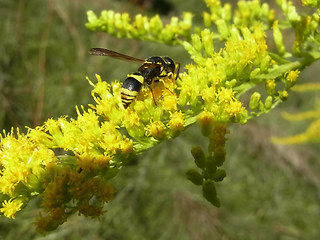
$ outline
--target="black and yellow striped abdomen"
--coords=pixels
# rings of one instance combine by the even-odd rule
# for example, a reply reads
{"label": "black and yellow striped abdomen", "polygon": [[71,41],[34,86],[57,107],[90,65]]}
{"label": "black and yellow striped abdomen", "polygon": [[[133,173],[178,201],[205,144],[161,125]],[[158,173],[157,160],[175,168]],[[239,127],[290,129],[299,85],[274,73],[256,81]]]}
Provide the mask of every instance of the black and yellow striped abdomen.
{"label": "black and yellow striped abdomen", "polygon": [[121,92],[121,97],[122,103],[125,109],[127,108],[136,97],[140,90],[144,82],[144,77],[139,73],[132,73],[134,74],[130,74],[123,83],[122,85]]}

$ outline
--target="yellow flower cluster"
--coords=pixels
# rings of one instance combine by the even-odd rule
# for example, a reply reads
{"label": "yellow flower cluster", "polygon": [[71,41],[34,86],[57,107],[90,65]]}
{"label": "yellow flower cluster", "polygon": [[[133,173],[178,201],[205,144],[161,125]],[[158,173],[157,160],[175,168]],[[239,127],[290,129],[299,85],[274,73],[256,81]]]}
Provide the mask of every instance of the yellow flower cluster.
{"label": "yellow flower cluster", "polygon": [[2,206],[3,206],[0,210],[4,215],[4,216],[8,218],[12,218],[14,219],[17,212],[21,210],[23,205],[24,205],[24,201],[22,199],[16,198],[12,198],[7,201],[8,200],[4,200]]}
{"label": "yellow flower cluster", "polygon": [[[119,143],[120,134],[117,138],[117,133],[119,128],[125,128],[132,141],[134,152],[138,153],[166,138],[170,138],[181,132],[185,126],[185,121],[183,115],[178,108],[178,97],[175,92],[177,88],[177,83],[173,80],[176,76],[170,76],[162,78],[160,82],[153,82],[150,87],[144,85],[131,105],[125,110],[122,104],[120,95],[120,85],[116,82],[110,85],[102,81],[100,76],[96,75],[98,82],[95,84],[88,80],[94,88],[91,92],[97,105],[89,105],[107,121],[102,124],[113,125],[116,132],[112,132],[109,129],[109,135],[115,137],[112,142]],[[112,146],[111,141],[108,146]],[[145,144],[140,144],[142,142]]]}
{"label": "yellow flower cluster", "polygon": [[[202,149],[197,147],[192,150],[195,162],[200,171],[192,170],[187,173],[189,179],[197,185],[202,185],[204,197],[216,206],[220,205],[215,188],[215,182],[222,181],[226,174],[220,167],[225,159],[225,146],[228,122],[239,122],[243,124],[249,119],[269,111],[282,101],[288,98],[288,90],[295,85],[300,69],[311,62],[305,61],[291,62],[284,57],[291,56],[283,46],[283,37],[280,27],[268,5],[257,0],[238,2],[238,9],[233,12],[230,4],[223,4],[218,0],[205,0],[210,11],[203,14],[205,29],[192,28],[192,13],[184,13],[181,20],[173,16],[168,24],[164,24],[158,15],[150,18],[138,14],[132,21],[128,13],[116,13],[112,11],[102,11],[100,18],[89,10],[87,28],[96,31],[103,31],[118,37],[135,38],[174,45],[179,44],[183,46],[193,61],[184,67],[186,71],[179,74],[168,72],[162,68],[161,76],[155,77],[150,85],[145,84],[128,107],[124,108],[122,101],[121,83],[115,82],[109,84],[96,75],[97,81],[88,81],[93,87],[92,94],[95,104],[90,104],[88,110],[83,107],[77,108],[77,119],[65,117],[47,120],[44,125],[28,131],[26,135],[14,131],[1,137],[0,150],[0,194],[2,206],[0,210],[5,216],[11,218],[26,205],[31,198],[40,195],[43,200],[44,213],[37,221],[37,227],[40,232],[51,231],[64,222],[71,213],[78,212],[83,215],[97,217],[102,214],[102,205],[112,199],[114,191],[109,182],[131,158],[164,140],[176,137],[189,125],[198,122],[204,135],[209,139],[209,152],[206,157]],[[319,17],[316,13],[308,18],[301,18],[290,3],[285,0],[278,0],[290,23],[298,28],[308,27],[296,36],[296,52],[302,53],[304,39],[310,39],[315,43],[317,38],[309,37],[305,33],[315,34]],[[268,52],[265,29],[272,29],[275,43],[278,49],[278,54]],[[256,91],[251,95],[248,108],[239,97],[259,84],[265,87],[264,92]],[[218,40],[224,41],[225,45],[219,48],[213,43]],[[97,200],[96,204],[91,205],[89,200],[94,196]],[[317,52],[312,55],[315,59],[320,56]]]}
{"label": "yellow flower cluster", "polygon": [[[38,223],[39,231],[46,231],[64,222],[69,214],[76,211],[85,215],[96,216],[102,214],[103,203],[107,202],[112,198],[114,190],[108,182],[130,158],[133,153],[133,144],[131,140],[120,133],[118,125],[114,122],[110,121],[101,122],[97,113],[93,110],[85,111],[82,106],[82,112],[77,107],[78,118],[69,120],[65,117],[61,117],[57,120],[49,119],[45,124],[34,129],[30,129],[26,135],[14,131],[1,137],[0,154],[0,193],[2,197],[2,206],[0,210],[6,217],[14,218],[16,213],[22,209],[28,202],[32,198],[39,195],[43,196],[43,206],[47,215],[39,218]],[[89,206],[89,201],[94,195],[98,200],[99,206]],[[77,206],[69,207],[71,199]],[[55,214],[60,214],[60,218]],[[41,230],[41,226],[46,228]]]}
{"label": "yellow flower cluster", "polygon": [[0,150],[0,193],[5,200],[2,205],[1,212],[7,217],[14,218],[17,211],[21,210],[22,206],[26,204],[33,195],[38,193],[42,190],[41,180],[46,177],[46,169],[47,165],[56,159],[53,151],[42,145],[36,144],[29,139],[26,135],[20,134],[18,129],[15,135],[13,130],[9,133],[1,137]]}
{"label": "yellow flower cluster", "polygon": [[[45,189],[42,195],[43,197],[43,206],[45,215],[41,214],[40,215],[36,222],[37,230],[42,233],[55,229],[64,222],[66,221],[69,216],[77,211],[85,216],[98,217],[103,214],[103,205],[112,199],[115,191],[110,183],[100,176],[93,177],[87,176],[87,172],[81,171],[75,171],[67,167],[55,167],[49,170],[53,175],[51,176],[53,180],[45,185]],[[94,203],[90,200],[95,197]]]}
{"label": "yellow flower cluster", "polygon": [[[79,118],[68,120],[64,117],[62,117],[57,120],[50,119],[45,122],[44,126],[29,130],[28,137],[37,143],[45,143],[50,141],[50,147],[57,148],[61,148],[67,151],[72,151],[78,159],[87,159],[88,156],[101,158],[101,155],[108,159],[117,153],[127,155],[132,152],[132,142],[124,136],[118,131],[118,127],[114,122],[106,121],[101,123],[99,120],[99,115],[94,111],[89,109],[86,113],[84,109],[82,114],[77,107],[78,117]],[[106,161],[106,166],[108,166],[108,161]]]}
{"label": "yellow flower cluster", "polygon": [[274,10],[270,10],[268,3],[262,3],[258,0],[248,1],[241,0],[237,2],[237,8],[233,15],[232,11],[232,7],[230,3],[225,3],[222,7],[221,1],[217,0],[205,0],[206,4],[210,8],[210,13],[204,11],[204,22],[206,27],[210,27],[213,22],[216,25],[220,34],[223,39],[227,39],[230,34],[228,29],[231,25],[229,23],[231,20],[237,27],[245,26],[249,27],[258,25],[262,22],[266,22],[266,28],[271,25],[274,20]]}
{"label": "yellow flower cluster", "polygon": [[[179,100],[179,104],[183,106],[188,103],[195,108],[203,106],[209,111],[213,113],[217,121],[226,122],[232,121],[245,123],[248,116],[247,112],[238,98],[241,89],[237,87],[250,81],[251,73],[254,68],[256,72],[266,71],[271,64],[271,59],[268,54],[265,39],[265,34],[261,25],[258,25],[252,30],[242,27],[240,32],[236,27],[232,30],[231,35],[224,48],[217,53],[213,51],[212,38],[213,33],[209,29],[205,29],[198,35],[193,35],[191,43],[185,41],[184,45],[186,49],[197,64],[198,65],[187,65],[188,75],[181,75]],[[200,95],[203,101],[198,100]],[[205,51],[202,52],[203,47]]]}
{"label": "yellow flower cluster", "polygon": [[87,11],[88,19],[87,28],[94,31],[102,31],[120,38],[137,38],[141,40],[150,40],[156,42],[169,44],[173,45],[179,43],[180,39],[187,37],[189,37],[192,24],[192,14],[188,12],[184,12],[182,20],[180,20],[176,17],[172,17],[170,23],[164,24],[158,15],[155,16],[150,19],[147,17],[140,14],[136,15],[134,20],[131,19],[128,13],[116,13],[111,10],[101,12],[101,16],[98,18],[93,11]]}

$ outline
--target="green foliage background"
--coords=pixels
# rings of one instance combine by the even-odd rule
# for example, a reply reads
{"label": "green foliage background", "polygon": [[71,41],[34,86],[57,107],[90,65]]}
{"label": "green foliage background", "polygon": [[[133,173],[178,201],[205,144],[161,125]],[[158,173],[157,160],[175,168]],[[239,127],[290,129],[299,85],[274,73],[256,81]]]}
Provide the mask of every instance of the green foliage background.
{"label": "green foliage background", "polygon": [[[273,145],[268,139],[272,136],[284,136],[296,133],[305,128],[301,123],[292,125],[281,119],[282,110],[294,112],[308,109],[315,104],[317,95],[291,94],[288,101],[267,115],[251,121],[245,126],[231,126],[230,139],[227,143],[227,160],[225,167],[228,175],[225,181],[217,186],[222,205],[219,209],[213,207],[202,198],[198,188],[186,180],[184,173],[192,164],[190,149],[193,145],[201,145],[206,148],[206,142],[194,125],[179,138],[159,145],[141,156],[127,168],[123,169],[114,181],[120,191],[112,202],[108,205],[107,212],[100,221],[74,216],[65,224],[45,237],[41,237],[35,231],[31,221],[38,212],[30,206],[14,220],[0,218],[0,239],[167,239],[315,239],[319,236],[320,208],[319,149],[317,144],[311,145],[285,147]],[[136,65],[111,59],[89,56],[86,51],[92,47],[104,47],[142,58],[154,55],[169,55],[184,65],[187,56],[183,48],[161,46],[153,43],[113,38],[103,33],[99,34],[88,31],[84,26],[88,9],[98,12],[104,9],[110,9],[121,12],[125,11],[135,14],[141,12],[150,16],[157,12],[158,8],[142,8],[128,1],[64,1],[60,0],[54,1],[0,0],[0,14],[2,19],[0,23],[0,127],[9,131],[11,126],[18,126],[24,130],[24,126],[34,127],[40,124],[49,117],[57,117],[61,115],[76,116],[74,105],[86,105],[93,102],[90,95],[91,87],[85,79],[85,75],[91,77],[96,73],[111,81],[115,79],[123,80],[127,74],[135,70]],[[191,11],[200,17],[205,6],[202,1],[192,0],[186,1],[166,1],[171,4],[169,16],[178,15],[183,11]],[[316,81],[319,74],[319,66],[315,64],[301,73],[300,82]],[[285,40],[292,44],[289,31]],[[194,19],[201,24],[201,17]]]}

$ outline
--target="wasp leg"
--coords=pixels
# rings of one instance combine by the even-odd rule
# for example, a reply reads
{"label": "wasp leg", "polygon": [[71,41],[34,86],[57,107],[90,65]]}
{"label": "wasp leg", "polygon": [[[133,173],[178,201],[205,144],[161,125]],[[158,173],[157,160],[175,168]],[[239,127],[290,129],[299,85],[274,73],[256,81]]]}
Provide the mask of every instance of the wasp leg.
{"label": "wasp leg", "polygon": [[172,91],[168,88],[167,88],[165,83],[163,79],[161,78],[159,79],[156,80],[158,81],[155,80],[154,82],[162,82],[163,85],[166,90],[167,90],[173,95],[177,96],[177,94]]}
{"label": "wasp leg", "polygon": [[[149,88],[152,94],[153,100],[156,107],[157,105],[157,104],[155,100],[155,98],[153,92],[152,87],[148,85]],[[158,80],[158,82],[159,82],[159,81]]]}
{"label": "wasp leg", "polygon": [[172,91],[165,86],[164,86],[166,89],[167,90],[173,95],[177,96],[177,94]]}

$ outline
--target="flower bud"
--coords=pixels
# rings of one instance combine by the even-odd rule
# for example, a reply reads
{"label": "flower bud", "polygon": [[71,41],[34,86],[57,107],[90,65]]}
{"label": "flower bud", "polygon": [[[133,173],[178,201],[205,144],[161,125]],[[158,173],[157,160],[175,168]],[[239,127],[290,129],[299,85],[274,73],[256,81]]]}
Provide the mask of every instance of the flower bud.
{"label": "flower bud", "polygon": [[288,92],[286,91],[279,91],[278,94],[279,94],[279,98],[283,101],[287,100],[289,95],[288,96]]}
{"label": "flower bud", "polygon": [[180,31],[182,35],[188,35],[188,36],[190,35],[190,31],[192,26],[192,22],[193,14],[190,12],[183,12],[183,19],[179,24],[179,28],[181,28],[182,32]]}
{"label": "flower bud", "polygon": [[313,7],[313,8],[317,7],[318,3],[318,1],[316,0],[303,0],[301,1],[303,6],[308,7]]}
{"label": "flower bud", "polygon": [[249,105],[250,109],[257,109],[259,107],[261,100],[260,101],[261,95],[261,94],[257,92],[256,92],[252,94],[251,97]]}
{"label": "flower bud", "polygon": [[185,122],[184,117],[182,113],[183,112],[176,112],[172,114],[171,113],[169,124],[168,122],[168,126],[172,131],[172,133],[174,137],[178,135],[179,133],[183,131]]}
{"label": "flower bud", "polygon": [[90,22],[87,24],[92,23],[93,23],[97,21],[98,19],[94,12],[91,10],[87,11],[87,13],[88,22]]}
{"label": "flower bud", "polygon": [[217,207],[220,207],[220,202],[217,196],[215,185],[213,181],[211,180],[206,180],[203,184],[202,188],[203,192],[203,196],[212,204]]}
{"label": "flower bud", "polygon": [[163,29],[163,24],[159,16],[160,15],[157,15],[153,17],[150,20],[150,29],[151,33],[155,36],[159,36],[157,35],[161,34],[161,30]]}
{"label": "flower bud", "polygon": [[192,38],[192,44],[194,48],[197,52],[200,52],[202,48],[202,43],[199,35],[198,34],[194,34],[190,37]]}
{"label": "flower bud", "polygon": [[228,3],[226,3],[223,7],[222,18],[227,22],[231,20],[232,16],[232,5]]}
{"label": "flower bud", "polygon": [[296,23],[301,21],[301,17],[297,12],[295,6],[292,5],[292,2],[288,2],[290,3],[288,7],[288,18],[290,22],[292,22]]}
{"label": "flower bud", "polygon": [[223,20],[222,19],[218,19],[216,22],[217,27],[220,34],[223,39],[227,39],[228,38],[230,34],[227,23]]}
{"label": "flower bud", "polygon": [[206,109],[199,115],[198,119],[202,132],[202,133],[204,136],[208,136],[211,132],[213,125],[214,118],[214,114],[212,112],[208,112]]}
{"label": "flower bud", "polygon": [[186,172],[187,177],[190,181],[196,185],[202,185],[203,183],[203,178],[201,174],[197,171],[193,169],[191,169]]}
{"label": "flower bud", "polygon": [[217,181],[221,181],[226,177],[226,173],[225,170],[221,169],[217,169],[215,173],[214,174],[213,179],[214,177],[214,181],[219,182]]}
{"label": "flower bud", "polygon": [[265,101],[265,108],[266,110],[270,110],[272,106],[273,100],[272,96],[267,96],[266,100]]}
{"label": "flower bud", "polygon": [[266,91],[269,96],[274,96],[276,92],[276,84],[274,79],[270,79],[266,80]]}
{"label": "flower bud", "polygon": [[197,147],[192,147],[192,148],[191,152],[195,160],[196,165],[200,168],[203,169],[204,169],[206,161],[204,152],[203,151],[201,147],[199,146],[195,146]]}
{"label": "flower bud", "polygon": [[294,70],[296,71],[291,70],[286,76],[286,89],[288,89],[294,86],[298,77],[300,72],[299,70]]}
{"label": "flower bud", "polygon": [[285,47],[283,43],[283,37],[281,32],[278,26],[278,21],[275,21],[273,24],[273,33],[274,41],[278,49],[278,51],[281,57],[282,56],[284,55],[286,50],[285,51]]}
{"label": "flower bud", "polygon": [[213,55],[214,51],[214,47],[212,33],[209,29],[204,29],[201,33],[201,37],[204,48],[207,55],[209,56]]}
{"label": "flower bud", "polygon": [[209,13],[205,12],[203,12],[203,15],[204,25],[209,28],[210,27],[212,23],[211,19],[211,15]]}

